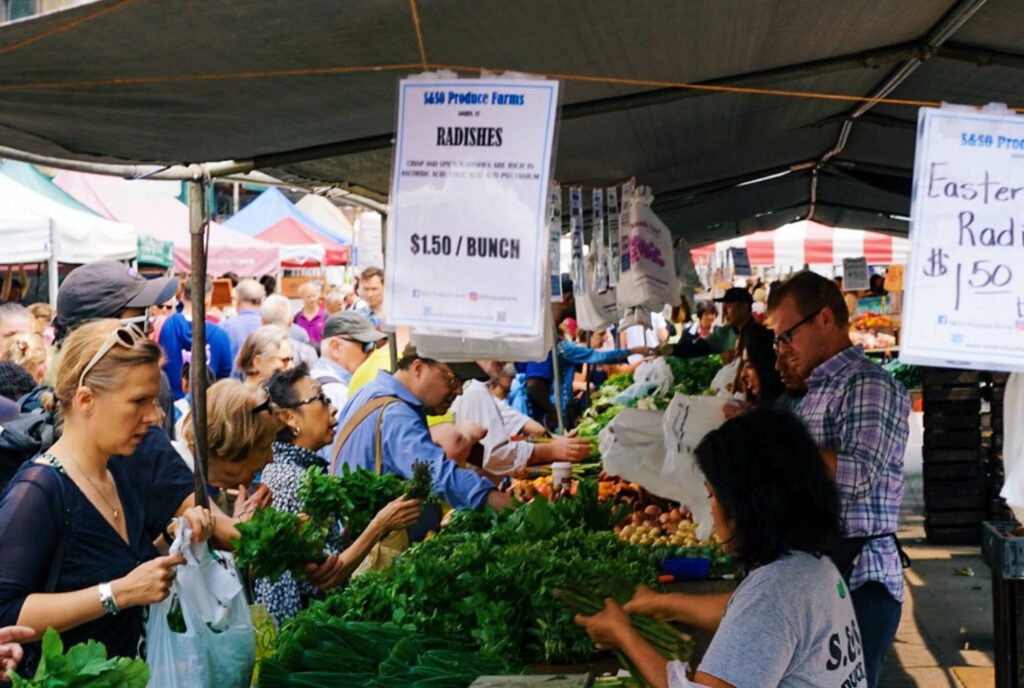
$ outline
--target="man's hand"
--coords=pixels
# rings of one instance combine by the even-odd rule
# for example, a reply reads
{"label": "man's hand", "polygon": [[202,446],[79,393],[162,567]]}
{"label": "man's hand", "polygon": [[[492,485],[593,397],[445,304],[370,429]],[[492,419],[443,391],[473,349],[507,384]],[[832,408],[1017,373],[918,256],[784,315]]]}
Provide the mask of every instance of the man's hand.
{"label": "man's hand", "polygon": [[639,346],[630,348],[630,353],[636,355],[648,356],[654,351],[652,348],[645,346]]}
{"label": "man's hand", "polygon": [[15,670],[23,655],[23,651],[19,642],[23,641],[28,642],[36,633],[31,627],[21,626],[0,627],[0,681],[9,681],[8,672]]}
{"label": "man's hand", "polygon": [[830,477],[834,480],[837,474],[838,456],[836,451],[823,447],[819,447],[819,451],[821,454],[827,470]]}
{"label": "man's hand", "polygon": [[589,457],[593,451],[593,447],[590,441],[586,439],[573,436],[558,436],[548,444],[550,451],[552,461],[560,461],[577,462],[582,461]]}
{"label": "man's hand", "polygon": [[493,489],[488,494],[487,501],[487,505],[496,511],[500,512],[513,507],[513,503],[512,499],[508,494],[497,489]]}

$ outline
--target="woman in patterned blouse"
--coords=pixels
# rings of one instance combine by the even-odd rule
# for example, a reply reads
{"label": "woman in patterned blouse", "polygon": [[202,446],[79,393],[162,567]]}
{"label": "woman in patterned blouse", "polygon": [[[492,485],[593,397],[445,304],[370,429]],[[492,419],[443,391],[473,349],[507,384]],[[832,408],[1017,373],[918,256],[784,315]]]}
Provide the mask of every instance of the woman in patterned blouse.
{"label": "woman in patterned blouse", "polygon": [[[262,480],[273,493],[273,507],[299,513],[301,505],[298,495],[302,476],[310,466],[327,467],[327,462],[316,453],[333,442],[337,423],[336,410],[305,366],[301,365],[290,370],[276,373],[267,383],[271,401],[285,427],[273,445],[274,461],[263,470]],[[256,580],[256,602],[265,605],[278,623],[297,614],[318,594],[345,582],[379,540],[393,530],[408,528],[419,518],[422,501],[399,498],[384,507],[360,536],[346,548],[338,525],[332,526],[327,542],[328,561],[318,566],[312,564],[307,567],[308,580],[297,580],[287,571],[273,584],[267,578]]]}

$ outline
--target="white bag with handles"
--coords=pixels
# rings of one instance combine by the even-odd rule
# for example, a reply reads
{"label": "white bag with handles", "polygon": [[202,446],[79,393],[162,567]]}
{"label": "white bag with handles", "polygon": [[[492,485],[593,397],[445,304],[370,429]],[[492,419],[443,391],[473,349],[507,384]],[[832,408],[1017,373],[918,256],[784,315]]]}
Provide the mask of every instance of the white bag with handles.
{"label": "white bag with handles", "polygon": [[150,667],[151,678],[148,688],[246,688],[250,686],[255,660],[255,633],[243,588],[230,553],[217,551],[215,559],[206,542],[191,544],[191,528],[183,518],[177,518],[177,534],[170,548],[171,554],[180,553],[187,562],[176,568],[176,576],[167,600],[150,606],[146,629],[147,663]]}
{"label": "white bag with handles", "polygon": [[668,228],[650,208],[654,198],[649,187],[639,186],[626,201],[620,232],[621,268],[617,290],[617,303],[620,311],[641,305],[653,311],[660,311],[665,304],[679,305],[681,301],[679,280],[676,274],[674,251],[671,234]]}

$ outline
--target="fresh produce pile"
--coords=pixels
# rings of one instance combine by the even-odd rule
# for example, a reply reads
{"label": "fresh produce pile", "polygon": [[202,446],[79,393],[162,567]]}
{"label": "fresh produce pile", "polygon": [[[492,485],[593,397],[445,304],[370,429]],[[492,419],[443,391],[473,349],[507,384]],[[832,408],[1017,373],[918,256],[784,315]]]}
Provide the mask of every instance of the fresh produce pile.
{"label": "fresh produce pile", "polygon": [[473,650],[471,644],[459,638],[436,636],[393,625],[345,622],[325,615],[320,607],[301,613],[287,624],[277,639],[275,655],[261,663],[258,688],[319,688],[323,687],[398,688],[441,687],[466,688],[480,675],[506,675],[520,670],[500,658],[485,656]]}
{"label": "fresh produce pile", "polygon": [[914,389],[921,389],[923,383],[922,370],[919,366],[905,364],[896,359],[881,366],[891,374],[909,390]]}
{"label": "fresh produce pile", "polygon": [[43,635],[41,646],[41,660],[32,679],[21,678],[16,672],[10,672],[11,688],[145,688],[150,678],[149,666],[141,659],[118,657],[107,658],[107,649],[102,643],[91,641],[72,646],[65,655],[63,643],[55,629],[49,627]]}
{"label": "fresh produce pile", "polygon": [[722,357],[716,354],[708,357],[683,359],[670,356],[664,357],[672,372],[674,385],[666,395],[642,398],[625,405],[613,402],[614,398],[634,383],[633,373],[614,374],[592,394],[590,407],[584,412],[576,428],[578,436],[589,439],[594,445],[596,454],[599,433],[626,406],[662,410],[666,408],[674,395],[678,393],[686,395],[699,395],[707,393],[714,377],[722,366]]}
{"label": "fresh produce pile", "polygon": [[276,580],[287,570],[298,576],[306,564],[317,561],[321,557],[330,529],[339,521],[344,524],[347,538],[354,540],[363,532],[380,509],[390,502],[404,495],[411,498],[435,499],[431,492],[432,472],[427,462],[416,462],[413,467],[413,476],[408,482],[391,474],[380,475],[365,469],[352,470],[346,465],[341,476],[329,476],[319,467],[310,467],[303,477],[299,495],[305,517],[286,511],[279,511],[271,507],[257,510],[251,520],[237,525],[241,538],[234,540],[236,560],[241,567],[252,567],[254,576]]}
{"label": "fresh produce pile", "polygon": [[657,567],[650,550],[634,547],[611,532],[612,527],[628,515],[626,508],[609,500],[599,501],[597,483],[581,480],[576,496],[551,502],[540,495],[529,504],[502,513],[459,511],[444,532],[398,556],[390,568],[365,574],[317,605],[327,614],[349,621],[371,621],[410,625],[422,633],[472,638],[481,653],[524,662],[573,663],[592,657],[597,651],[583,630],[572,622],[573,613],[555,598],[555,590],[577,582],[582,570],[594,581],[590,593],[601,599],[614,593],[610,580],[632,588],[639,584],[656,585]]}
{"label": "fresh produce pile", "polygon": [[615,531],[621,538],[635,545],[654,546],[681,546],[712,545],[713,541],[698,542],[696,535],[697,523],[686,517],[678,507],[663,513],[658,506],[652,505],[645,508],[643,512],[634,512],[630,518],[630,522],[623,526],[616,526]]}
{"label": "fresh produce pile", "polygon": [[[650,617],[636,614],[630,616],[630,624],[658,653],[668,660],[687,659],[692,654],[693,646],[692,639],[682,634],[667,623],[658,621]],[[604,610],[604,597],[595,596],[592,592],[593,585],[570,585],[555,591],[556,596],[565,603],[575,613],[590,616]],[[631,599],[635,587],[625,584],[609,583],[609,587],[614,587],[613,597],[619,605],[623,605]],[[617,650],[616,654],[623,667],[627,668],[632,676],[637,678],[641,677],[641,673],[623,652]]]}

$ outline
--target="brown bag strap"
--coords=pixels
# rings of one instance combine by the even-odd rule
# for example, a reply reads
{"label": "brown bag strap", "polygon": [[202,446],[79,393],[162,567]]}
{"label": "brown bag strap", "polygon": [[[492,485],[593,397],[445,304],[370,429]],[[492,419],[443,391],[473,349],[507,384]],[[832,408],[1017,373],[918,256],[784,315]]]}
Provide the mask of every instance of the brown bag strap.
{"label": "brown bag strap", "polygon": [[363,406],[351,417],[343,428],[336,442],[335,449],[330,468],[330,475],[335,474],[335,468],[342,448],[359,425],[375,411],[382,410],[376,427],[375,450],[376,454],[375,461],[377,473],[380,474],[382,466],[380,429],[383,410],[387,405],[402,401],[396,396],[380,396],[372,399]]}

